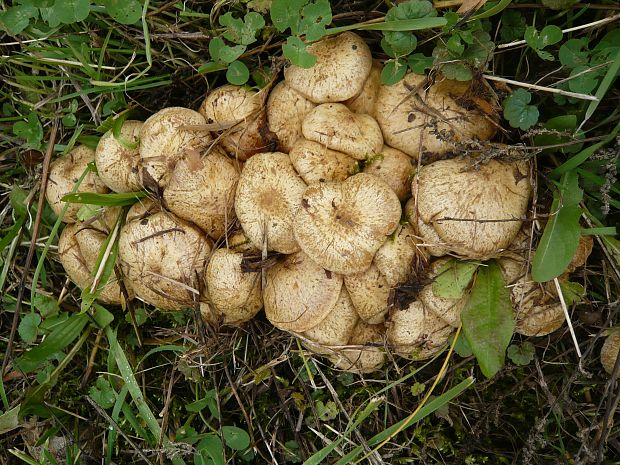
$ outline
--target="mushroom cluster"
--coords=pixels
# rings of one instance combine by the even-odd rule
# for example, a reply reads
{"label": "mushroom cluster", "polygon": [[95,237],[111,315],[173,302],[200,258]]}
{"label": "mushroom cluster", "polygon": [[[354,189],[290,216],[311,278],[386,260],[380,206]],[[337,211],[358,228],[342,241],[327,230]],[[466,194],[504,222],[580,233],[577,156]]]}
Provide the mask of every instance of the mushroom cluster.
{"label": "mushroom cluster", "polygon": [[[459,324],[465,297],[449,298],[434,295],[432,282],[454,258],[476,260],[499,259],[511,287],[520,330],[525,334],[544,334],[551,327],[538,328],[534,316],[541,307],[557,307],[557,296],[530,281],[524,256],[515,249],[532,192],[529,162],[481,161],[474,155],[463,155],[463,145],[485,146],[498,129],[495,93],[485,82],[465,83],[407,73],[401,81],[391,86],[380,83],[381,67],[362,38],[350,31],[309,45],[308,51],[318,58],[313,68],[286,67],[283,81],[262,90],[226,85],[210,91],[198,111],[177,107],[162,109],[143,122],[125,121],[119,134],[106,133],[94,151],[81,146],[53,163],[47,197],[57,214],[63,210],[62,196],[70,191],[89,162],[95,161],[98,173],[90,172],[76,190],[80,192],[129,192],[146,189],[150,193],[121,216],[117,272],[100,297],[103,302],[118,303],[134,297],[164,310],[199,309],[204,319],[213,324],[240,324],[254,318],[262,309],[273,326],[297,335],[310,350],[329,358],[338,369],[371,373],[384,365],[386,349],[415,360],[427,359],[441,349]],[[102,209],[100,216],[78,221],[78,206],[72,204],[64,213],[65,226],[59,244],[60,258],[70,278],[80,287],[91,286],[98,252],[117,220],[120,209]]]}

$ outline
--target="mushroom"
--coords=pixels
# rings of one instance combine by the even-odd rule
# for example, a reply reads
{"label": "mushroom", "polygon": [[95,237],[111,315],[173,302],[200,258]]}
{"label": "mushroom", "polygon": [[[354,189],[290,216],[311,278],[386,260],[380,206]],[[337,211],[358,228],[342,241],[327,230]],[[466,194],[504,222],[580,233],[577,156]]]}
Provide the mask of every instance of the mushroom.
{"label": "mushroom", "polygon": [[368,270],[376,252],[399,224],[401,213],[400,203],[395,193],[382,181],[371,175],[361,173],[351,177],[340,183],[323,183],[310,186],[304,191],[301,205],[294,220],[294,232],[297,242],[303,251],[325,269],[344,274],[351,274]]}
{"label": "mushroom", "polygon": [[267,103],[267,117],[270,130],[274,132],[278,139],[279,143],[278,147],[280,151],[289,153],[296,141],[302,137],[302,122],[305,117],[316,105],[304,97],[298,92],[291,88],[286,81],[282,81],[274,87],[269,96]]}
{"label": "mushroom", "polygon": [[107,131],[100,139],[95,151],[95,160],[98,174],[102,181],[114,192],[132,192],[141,190],[142,186],[140,178],[140,156],[138,138],[143,122],[134,120],[127,120],[122,124],[119,140],[115,137],[112,130]]}
{"label": "mushroom", "polygon": [[381,63],[375,60],[372,65],[370,73],[364,84],[363,88],[358,95],[344,102],[349,109],[355,113],[363,113],[371,115],[374,115],[375,106],[379,89],[381,85],[381,75],[382,67]]}
{"label": "mushroom", "polygon": [[155,213],[162,211],[161,204],[156,202],[149,198],[142,198],[132,205],[127,212],[126,219],[126,224],[137,219],[141,220]]}
{"label": "mushroom", "polygon": [[305,69],[294,65],[287,67],[284,71],[285,80],[289,86],[314,103],[338,102],[350,99],[359,94],[363,88],[372,66],[372,57],[370,49],[363,39],[353,32],[346,32],[335,36],[325,38],[308,46],[306,50],[317,58],[316,63],[310,68]]}
{"label": "mushroom", "polygon": [[319,143],[333,150],[343,152],[358,160],[363,160],[379,152],[383,145],[383,138],[379,126],[373,117],[365,114],[354,114],[344,105],[340,103],[321,104],[309,112],[302,123],[302,131],[305,138]]}
{"label": "mushroom", "polygon": [[332,181],[342,181],[354,173],[358,166],[356,160],[344,153],[332,150],[316,142],[301,138],[297,140],[289,154],[292,163],[299,174],[308,185],[319,182]]}
{"label": "mushroom", "polygon": [[382,323],[389,309],[390,290],[390,286],[387,282],[385,276],[381,274],[375,264],[371,264],[369,268],[362,272],[344,276],[344,283],[348,291],[355,308],[360,317],[367,323],[372,325]]}
{"label": "mushroom", "polygon": [[[611,375],[617,359],[620,349],[620,331],[616,328],[611,328],[612,332],[606,338],[601,350],[601,364],[606,372]],[[620,370],[616,376],[620,379]]]}
{"label": "mushroom", "polygon": [[402,152],[388,146],[384,145],[380,152],[369,158],[366,162],[363,172],[376,176],[386,182],[398,196],[401,201],[404,201],[411,196],[411,180],[414,169],[412,165],[412,159]]}
{"label": "mushroom", "polygon": [[142,185],[149,188],[166,188],[173,168],[186,151],[191,149],[200,152],[212,142],[208,131],[204,129],[206,122],[205,118],[198,112],[183,107],[170,107],[159,111],[146,120],[140,130],[140,153],[142,168]]}
{"label": "mushroom", "polygon": [[209,154],[201,157],[198,152],[188,151],[185,156],[178,161],[170,177],[168,185],[164,191],[164,200],[167,208],[181,218],[192,222],[201,228],[211,237],[216,240],[223,236],[227,228],[235,219],[234,210],[234,200],[236,188],[240,175],[232,160],[225,156],[220,149],[214,148]]}
{"label": "mushroom", "polygon": [[339,350],[328,356],[333,365],[338,369],[359,374],[371,373],[377,371],[383,367],[386,358],[384,350],[378,345],[382,345],[384,341],[385,327],[382,325],[371,325],[363,321],[359,321],[355,327],[351,338],[348,343],[352,347]]}
{"label": "mushroom", "polygon": [[374,258],[374,262],[378,269],[385,278],[388,284],[393,287],[400,283],[406,282],[415,268],[417,268],[418,261],[425,262],[427,259],[419,245],[419,241],[410,225],[406,224],[400,226],[394,234],[387,239],[384,243],[377,251]]}
{"label": "mushroom", "polygon": [[[84,145],[79,145],[72,150],[67,154],[53,161],[50,166],[49,179],[46,191],[46,198],[55,214],[60,216],[66,203],[60,199],[72,191],[87,167],[89,163],[94,162],[95,151]],[[94,171],[90,171],[86,175],[75,192],[92,192],[102,194],[110,191]],[[75,203],[69,203],[66,211],[62,219],[66,223],[73,223],[77,221],[77,215],[82,205]]]}
{"label": "mushroom", "polygon": [[342,276],[325,270],[302,252],[288,256],[281,262],[266,270],[266,282],[263,294],[265,312],[269,321],[279,329],[298,332],[305,332],[314,327],[329,315],[339,299],[343,283]]}
{"label": "mushroom", "polygon": [[445,243],[439,236],[431,224],[427,224],[422,221],[417,213],[415,198],[407,200],[404,210],[406,219],[412,226],[418,237],[421,241],[419,245],[428,255],[439,257],[449,254],[449,250],[445,247]]}
{"label": "mushroom", "polygon": [[296,172],[287,154],[276,152],[270,152],[257,155],[248,160],[241,174],[237,188],[235,202],[235,211],[246,235],[259,250],[263,250],[263,245],[266,240],[267,250],[288,254],[298,251],[299,247],[292,233],[294,216],[301,203],[302,198],[306,185]]}
{"label": "mushroom", "polygon": [[413,222],[419,221],[432,226],[446,248],[467,258],[478,259],[485,259],[495,256],[503,249],[509,246],[518,233],[527,209],[531,192],[531,186],[529,178],[529,167],[526,162],[508,163],[492,160],[476,169],[471,167],[469,161],[462,159],[451,159],[438,161],[422,167],[419,173],[418,185],[412,185],[412,192],[417,192],[417,202],[419,218],[415,218]]}
{"label": "mushroom", "polygon": [[550,286],[534,282],[530,275],[528,274],[510,284],[511,294],[511,298],[515,312],[516,320],[515,332],[527,336],[543,336],[555,331],[563,325],[565,318],[563,309],[554,288]]}

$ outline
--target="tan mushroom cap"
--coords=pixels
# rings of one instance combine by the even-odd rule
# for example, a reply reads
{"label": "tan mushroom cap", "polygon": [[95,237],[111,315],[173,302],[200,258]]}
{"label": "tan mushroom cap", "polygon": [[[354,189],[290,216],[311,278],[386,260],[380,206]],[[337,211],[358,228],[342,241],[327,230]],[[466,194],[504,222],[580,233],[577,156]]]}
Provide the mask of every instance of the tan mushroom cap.
{"label": "tan mushroom cap", "polygon": [[492,118],[477,108],[477,102],[484,108],[495,105],[494,101],[484,103],[478,95],[473,91],[469,82],[443,80],[428,87],[425,76],[408,73],[402,80],[392,86],[382,85],[379,90],[374,114],[382,130],[386,143],[417,159],[421,153],[442,154],[454,150],[456,143],[473,139],[489,140],[497,130]]}
{"label": "tan mushroom cap", "polygon": [[[95,151],[84,145],[79,145],[72,150],[67,154],[54,160],[50,166],[49,179],[46,191],[46,198],[55,214],[59,216],[61,213],[65,204],[61,198],[71,192],[89,163],[94,161]],[[85,177],[76,192],[92,192],[102,194],[110,191],[107,187],[101,180],[96,173],[91,171]],[[72,223],[77,221],[76,215],[83,205],[76,203],[70,203],[63,217],[64,223]]]}
{"label": "tan mushroom cap", "polygon": [[579,240],[579,244],[577,249],[571,261],[567,267],[566,272],[571,273],[577,269],[585,264],[592,251],[593,247],[593,236],[588,236],[582,235]]}
{"label": "tan mushroom cap", "polygon": [[[529,167],[526,162],[508,163],[492,160],[476,169],[471,167],[468,160],[451,159],[439,161],[422,167],[419,174],[419,184],[417,188],[417,204],[421,221],[432,226],[449,249],[467,258],[485,259],[495,255],[501,250],[509,246],[520,230],[523,218],[526,214],[531,192],[531,186],[529,178]],[[416,186],[412,186],[412,191],[416,191]]]}
{"label": "tan mushroom cap", "polygon": [[295,237],[302,250],[323,267],[329,270],[344,274],[351,274],[367,270],[370,266],[376,252],[399,224],[401,213],[400,201],[387,184],[371,175],[360,173],[349,178],[341,183],[323,183],[310,186],[306,189],[294,222]]}
{"label": "tan mushroom cap", "polygon": [[[105,133],[100,139],[95,152],[95,160],[99,177],[113,192],[134,192],[142,189],[140,177],[140,155],[138,139],[143,122],[134,120],[126,120],[121,127],[120,135],[123,141],[118,140],[114,137],[112,129]],[[135,147],[122,144],[136,144]]]}
{"label": "tan mushroom cap", "polygon": [[184,155],[187,150],[194,150],[200,152],[211,144],[211,137],[207,129],[198,129],[206,124],[206,120],[200,113],[183,107],[169,107],[159,111],[145,121],[140,131],[140,154],[142,166],[141,176],[143,185],[151,188],[149,180],[144,177],[149,176],[161,187],[166,187],[172,170],[179,159]]}
{"label": "tan mushroom cap", "polygon": [[346,32],[335,36],[325,38],[308,46],[307,51],[317,57],[317,62],[311,68],[305,69],[292,65],[284,70],[285,79],[288,85],[314,103],[339,102],[352,98],[360,93],[369,74],[372,66],[372,55],[368,46],[362,38],[353,32]]}
{"label": "tan mushroom cap", "polygon": [[167,208],[181,218],[194,223],[214,239],[218,239],[223,236],[228,226],[235,220],[234,207],[234,201],[237,185],[240,175],[233,162],[218,149],[214,149],[207,156],[201,156],[196,152],[189,151],[176,165],[170,177],[168,185],[164,191],[164,198]]}
{"label": "tan mushroom cap", "polygon": [[384,322],[387,313],[389,309],[390,286],[373,262],[368,269],[362,272],[344,276],[344,283],[360,318],[370,324],[379,324]]}
{"label": "tan mushroom cap", "polygon": [[399,150],[384,145],[379,153],[369,158],[364,168],[363,172],[376,176],[386,182],[398,196],[401,201],[404,201],[411,196],[411,178],[414,171],[411,158]]}
{"label": "tan mushroom cap", "polygon": [[400,226],[395,234],[389,237],[377,251],[374,258],[374,262],[378,269],[385,278],[388,284],[393,287],[400,283],[406,282],[415,267],[417,260],[425,262],[426,258],[423,251],[419,246],[419,241],[413,229],[408,223]]}
{"label": "tan mushroom cap", "polygon": [[240,324],[250,320],[259,312],[263,305],[261,286],[261,273],[249,272],[244,272],[241,266],[244,254],[223,248],[213,252],[208,264],[205,277],[209,299],[218,314],[222,316],[224,324]]}
{"label": "tan mushroom cap", "polygon": [[385,328],[384,325],[370,325],[360,320],[353,331],[353,335],[349,341],[349,345],[353,347],[340,350],[330,355],[329,358],[336,368],[342,370],[360,374],[372,373],[381,369],[385,363],[386,358],[384,350],[377,345],[384,343]]}
{"label": "tan mushroom cap", "polygon": [[279,150],[283,152],[289,153],[295,143],[298,139],[303,137],[302,130],[302,122],[306,116],[316,105],[291,88],[285,81],[282,81],[274,87],[269,96],[267,104],[267,117],[269,125],[269,129],[275,133],[279,142]]}
{"label": "tan mushroom cap", "polygon": [[383,138],[379,126],[373,117],[369,115],[352,113],[345,105],[338,103],[321,104],[310,111],[302,123],[302,133],[305,138],[319,143],[331,149],[345,153],[358,160],[362,160],[380,152],[383,145]]}
{"label": "tan mushroom cap", "polygon": [[368,114],[372,116],[374,113],[376,103],[379,89],[381,85],[381,76],[382,66],[380,62],[374,59],[370,73],[364,84],[363,88],[358,95],[344,102],[349,109],[355,113],[361,113]]}
{"label": "tan mushroom cap", "polygon": [[332,150],[316,142],[301,138],[295,143],[289,154],[292,163],[296,170],[306,183],[310,185],[315,183],[329,181],[343,181],[348,177],[354,173],[357,168],[357,163],[355,159],[341,152]]}
{"label": "tan mushroom cap", "polygon": [[194,306],[194,301],[199,299],[200,278],[207,263],[211,247],[209,239],[196,227],[167,212],[158,212],[149,216],[126,223],[121,231],[119,243],[119,260],[126,279],[134,290],[137,296],[146,302],[164,310],[179,310]]}
{"label": "tan mushroom cap", "polygon": [[[620,331],[615,330],[606,338],[604,343],[601,349],[601,363],[605,371],[609,374],[613,373],[613,369],[620,350]],[[620,378],[620,371],[617,377]]]}
{"label": "tan mushroom cap", "polygon": [[277,264],[266,271],[266,284],[263,292],[263,296],[266,315],[270,322],[279,329],[300,332],[307,331],[315,326],[328,316],[336,304],[340,295],[343,281],[342,276],[325,270],[302,252],[287,256],[283,262]]}
{"label": "tan mushroom cap", "polygon": [[131,206],[127,212],[126,219],[126,223],[139,219],[143,219],[155,213],[162,211],[162,208],[160,204],[147,197],[140,199],[135,203]]}
{"label": "tan mushroom cap", "polygon": [[[106,233],[93,227],[77,223],[66,225],[60,236],[58,244],[58,252],[60,260],[69,278],[79,287],[83,289],[92,285],[99,252],[107,237]],[[119,305],[125,303],[116,275],[112,273],[100,294],[99,300],[105,303]]]}
{"label": "tan mushroom cap", "polygon": [[312,342],[308,346],[312,350],[318,353],[327,353],[331,352],[330,348],[320,346],[337,346],[346,345],[352,336],[355,328],[359,320],[359,317],[356,311],[345,287],[342,286],[338,300],[330,312],[320,323],[303,333],[303,336]]}
{"label": "tan mushroom cap", "polygon": [[235,211],[246,235],[259,250],[263,250],[263,243],[266,239],[268,250],[289,254],[298,251],[299,247],[292,233],[294,216],[300,205],[306,185],[296,172],[287,154],[276,152],[257,154],[248,161],[241,174],[237,188],[235,202]]}
{"label": "tan mushroom cap", "polygon": [[534,282],[529,274],[527,274],[514,283],[510,283],[511,294],[511,298],[515,312],[516,322],[515,332],[527,336],[543,336],[552,333],[561,327],[565,320],[563,309],[555,292],[555,289],[547,285]]}
{"label": "tan mushroom cap", "polygon": [[436,232],[432,225],[424,223],[417,212],[416,207],[415,199],[413,198],[407,201],[404,208],[405,216],[414,229],[420,241],[419,247],[423,249],[428,254],[432,256],[439,257],[446,255],[450,252],[446,247],[444,242]]}

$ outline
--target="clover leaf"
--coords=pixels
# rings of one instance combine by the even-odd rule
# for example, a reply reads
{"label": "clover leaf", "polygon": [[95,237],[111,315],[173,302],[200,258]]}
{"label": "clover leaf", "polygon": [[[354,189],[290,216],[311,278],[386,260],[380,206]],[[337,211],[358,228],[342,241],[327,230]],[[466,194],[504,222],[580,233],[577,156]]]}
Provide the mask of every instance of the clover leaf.
{"label": "clover leaf", "polygon": [[517,89],[510,94],[503,102],[504,112],[504,116],[508,121],[511,127],[526,130],[536,124],[539,116],[539,112],[537,107],[529,104],[532,98],[532,94],[524,89]]}

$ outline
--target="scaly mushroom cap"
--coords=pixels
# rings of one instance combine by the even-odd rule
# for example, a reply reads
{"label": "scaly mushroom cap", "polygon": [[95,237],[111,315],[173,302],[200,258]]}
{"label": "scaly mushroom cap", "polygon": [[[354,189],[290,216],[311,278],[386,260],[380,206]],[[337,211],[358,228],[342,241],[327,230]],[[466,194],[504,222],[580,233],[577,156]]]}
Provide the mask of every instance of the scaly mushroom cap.
{"label": "scaly mushroom cap", "polygon": [[[612,374],[614,366],[620,350],[620,331],[615,330],[606,338],[604,343],[601,349],[601,362],[603,367],[608,374]],[[620,371],[617,377],[620,378]]]}
{"label": "scaly mushroom cap", "polygon": [[416,208],[415,197],[407,201],[404,209],[406,219],[412,226],[417,236],[420,240],[419,247],[423,249],[426,253],[432,256],[439,257],[449,254],[449,249],[446,248],[443,240],[438,235],[432,225],[424,223],[417,212]]}
{"label": "scaly mushroom cap", "polygon": [[243,86],[225,85],[215,89],[208,94],[199,110],[209,124],[221,127],[213,132],[223,132],[220,142],[228,154],[237,159],[244,160],[257,153],[275,150],[277,145],[275,135],[269,130],[265,108],[265,98],[267,94],[263,91],[258,92]]}
{"label": "scaly mushroom cap", "polygon": [[373,61],[372,67],[369,75],[365,82],[363,87],[359,94],[352,98],[344,102],[349,109],[355,113],[360,113],[372,115],[373,117],[378,93],[381,83],[381,76],[382,67],[381,63],[377,61]]}
{"label": "scaly mushroom cap", "polygon": [[352,113],[345,105],[337,103],[319,105],[308,113],[302,124],[302,131],[305,138],[319,143],[331,149],[345,153],[358,160],[362,160],[379,153],[383,145],[383,138],[379,126],[373,117],[369,115]]}
{"label": "scaly mushroom cap", "polygon": [[[97,261],[101,247],[107,238],[107,234],[101,230],[79,223],[67,224],[60,235],[58,246],[58,252],[60,260],[69,278],[79,287],[83,289],[92,285]],[[100,293],[99,300],[105,303],[119,305],[125,301],[115,274],[111,273],[107,283]]]}
{"label": "scaly mushroom cap", "polygon": [[344,274],[351,274],[368,270],[376,252],[398,225],[401,214],[400,202],[392,190],[382,181],[371,175],[361,173],[351,177],[340,183],[323,183],[310,186],[304,192],[294,223],[295,238],[302,250],[325,269]]}
{"label": "scaly mushroom cap", "polygon": [[334,351],[328,346],[337,346],[346,345],[352,336],[354,329],[359,321],[359,317],[344,285],[341,289],[340,295],[335,305],[327,316],[319,323],[303,333],[303,336],[312,342],[306,344],[310,349],[318,353],[330,353]]}
{"label": "scaly mushroom cap", "polygon": [[179,159],[184,155],[187,150],[194,150],[200,152],[210,144],[211,137],[208,131],[198,127],[206,125],[206,120],[201,114],[190,109],[179,107],[169,107],[159,111],[145,121],[140,131],[140,154],[142,166],[141,179],[144,186],[153,188],[151,178],[159,187],[166,188],[171,172]]}
{"label": "scaly mushroom cap", "polygon": [[140,178],[140,156],[138,138],[143,122],[132,120],[126,120],[121,127],[120,135],[122,142],[114,137],[112,129],[105,133],[100,139],[95,152],[95,160],[99,177],[114,192],[134,192],[142,189]]}
{"label": "scaly mushroom cap", "polygon": [[353,331],[353,334],[348,344],[352,346],[359,346],[340,350],[329,357],[330,361],[334,364],[336,368],[342,370],[360,374],[371,373],[377,371],[383,367],[386,358],[384,350],[376,345],[382,344],[384,340],[385,329],[384,325],[371,325],[360,320]]}
{"label": "scaly mushroom cap", "polygon": [[374,258],[374,262],[378,269],[385,278],[388,284],[393,287],[400,283],[406,282],[416,265],[416,260],[426,261],[423,251],[419,246],[419,241],[410,225],[406,224],[399,227],[398,232],[386,240],[376,253]]}
{"label": "scaly mushroom cap", "polygon": [[352,301],[360,317],[367,323],[373,325],[383,323],[386,315],[389,309],[390,287],[385,278],[373,263],[366,271],[361,272],[344,276],[344,283],[348,291]]}
{"label": "scaly mushroom cap", "polygon": [[369,158],[364,168],[363,172],[376,176],[386,182],[398,196],[401,201],[404,201],[411,196],[411,179],[414,169],[411,158],[404,153],[398,150],[384,145],[379,153]]}
{"label": "scaly mushroom cap", "polygon": [[280,329],[299,332],[307,331],[318,324],[329,315],[339,298],[343,281],[341,276],[324,269],[302,252],[287,256],[283,262],[277,264],[266,271],[266,283],[263,293],[263,297],[266,316],[273,325]]}
{"label": "scaly mushroom cap", "polygon": [[472,91],[470,82],[443,80],[428,87],[425,76],[408,73],[402,80],[392,86],[382,85],[379,90],[374,114],[382,130],[384,138],[387,144],[400,150],[415,158],[423,154],[439,155],[454,150],[456,143],[473,139],[488,140],[494,135],[496,128],[492,117],[477,108],[479,102],[482,109],[493,106],[494,102],[484,101]]}
{"label": "scaly mushroom cap", "polygon": [[222,316],[224,324],[240,324],[250,320],[259,312],[263,305],[261,286],[261,274],[256,272],[244,272],[242,268],[243,254],[223,248],[215,251],[210,258],[206,273],[207,290],[210,302],[218,314]]}
{"label": "scaly mushroom cap", "polygon": [[269,96],[267,104],[267,117],[269,125],[269,129],[275,133],[279,142],[279,150],[283,152],[289,153],[295,143],[298,139],[303,137],[302,132],[302,122],[306,116],[316,105],[291,88],[285,81],[282,81],[274,87]]}
{"label": "scaly mushroom cap", "polygon": [[[55,214],[59,216],[61,213],[65,204],[60,198],[71,192],[89,163],[94,161],[95,151],[84,145],[81,145],[76,147],[63,157],[58,158],[52,162],[50,166],[49,179],[46,191],[46,198]],[[91,171],[85,177],[76,192],[92,192],[102,194],[109,191],[105,184],[103,183],[96,173]],[[66,223],[73,223],[77,221],[76,216],[83,204],[70,203],[62,219]]]}
{"label": "scaly mushroom cap", "polygon": [[126,223],[121,231],[119,243],[119,260],[125,276],[138,297],[147,303],[166,310],[179,310],[193,306],[198,297],[201,277],[207,262],[211,247],[209,239],[196,227],[166,212],[158,212],[149,216]]}
{"label": "scaly mushroom cap", "polygon": [[268,250],[288,254],[298,251],[299,247],[293,236],[293,218],[300,205],[306,185],[296,172],[287,154],[276,152],[257,154],[248,161],[241,174],[237,188],[235,202],[235,211],[246,235],[259,250],[263,250],[263,244],[266,239]]}
{"label": "scaly mushroom cap", "polygon": [[139,219],[143,219],[155,213],[162,211],[162,208],[160,204],[155,202],[151,199],[149,197],[140,199],[130,207],[127,213],[125,222],[128,223],[135,220]]}
{"label": "scaly mushroom cap", "polygon": [[[452,159],[439,161],[422,167],[419,174],[419,184],[417,188],[417,204],[421,221],[432,226],[449,249],[467,258],[478,259],[486,259],[495,255],[501,250],[509,246],[518,233],[527,209],[531,192],[528,163],[524,162],[514,163],[506,163],[492,160],[476,169],[471,167],[468,160],[460,159]],[[416,192],[416,186],[412,185],[412,192]]]}
{"label": "scaly mushroom cap", "polygon": [[211,237],[216,240],[223,236],[227,228],[235,219],[234,208],[235,193],[240,175],[233,162],[218,149],[214,149],[207,155],[202,157],[196,152],[188,151],[184,157],[178,161],[170,177],[170,181],[164,192],[164,198],[167,208],[181,218],[192,222],[201,228]]}
{"label": "scaly mushroom cap", "polygon": [[348,177],[353,174],[357,167],[357,163],[355,159],[341,152],[332,150],[316,142],[301,138],[294,145],[289,154],[292,163],[299,174],[308,185],[320,182],[331,181],[343,181]]}
{"label": "scaly mushroom cap", "polygon": [[363,39],[353,32],[346,32],[333,37],[327,37],[308,46],[307,51],[317,57],[317,62],[311,68],[305,69],[292,65],[285,69],[284,74],[287,84],[306,98],[315,103],[338,102],[352,98],[360,93],[371,70],[372,64],[372,57],[370,49]]}
{"label": "scaly mushroom cap", "polygon": [[516,319],[516,323],[515,332],[527,336],[544,336],[560,328],[563,324],[565,320],[563,309],[555,292],[555,289],[547,285],[534,282],[529,273],[510,285],[511,291],[511,298]]}

